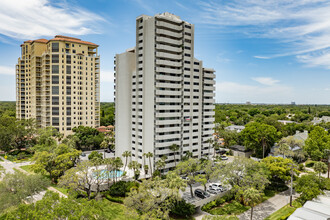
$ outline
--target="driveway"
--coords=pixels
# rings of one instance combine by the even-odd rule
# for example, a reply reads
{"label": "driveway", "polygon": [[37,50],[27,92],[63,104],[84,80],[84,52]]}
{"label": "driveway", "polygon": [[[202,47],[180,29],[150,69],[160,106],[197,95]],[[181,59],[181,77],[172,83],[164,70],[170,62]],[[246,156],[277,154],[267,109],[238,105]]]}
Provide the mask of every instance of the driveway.
{"label": "driveway", "polygon": [[[254,207],[253,214],[253,219],[256,220],[260,220],[264,219],[273,213],[289,203],[289,201],[290,189],[289,189],[285,191],[277,194],[273,197]],[[238,216],[239,219],[242,220],[250,219],[250,216],[251,210],[249,210],[245,212]],[[293,195],[293,200],[299,197],[299,194],[295,193]]]}
{"label": "driveway", "polygon": [[4,161],[0,161],[0,165],[4,167],[6,173],[14,173],[14,169],[21,169],[18,167],[26,165],[30,165],[32,163],[29,161],[18,163],[12,162],[3,158],[3,157],[0,158]]}

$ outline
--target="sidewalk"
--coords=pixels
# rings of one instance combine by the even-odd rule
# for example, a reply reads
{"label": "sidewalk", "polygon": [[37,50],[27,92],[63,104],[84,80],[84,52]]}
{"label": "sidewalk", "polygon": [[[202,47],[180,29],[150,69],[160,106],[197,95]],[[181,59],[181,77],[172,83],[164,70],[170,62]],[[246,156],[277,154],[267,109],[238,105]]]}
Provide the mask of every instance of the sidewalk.
{"label": "sidewalk", "polygon": [[[289,201],[290,189],[289,189],[285,191],[277,194],[273,197],[254,207],[253,214],[253,219],[256,220],[260,220],[264,219],[273,213],[289,203]],[[248,210],[237,217],[241,220],[251,219],[250,218],[250,216],[251,210]],[[295,193],[293,195],[293,200],[297,198],[298,198],[299,194]]]}

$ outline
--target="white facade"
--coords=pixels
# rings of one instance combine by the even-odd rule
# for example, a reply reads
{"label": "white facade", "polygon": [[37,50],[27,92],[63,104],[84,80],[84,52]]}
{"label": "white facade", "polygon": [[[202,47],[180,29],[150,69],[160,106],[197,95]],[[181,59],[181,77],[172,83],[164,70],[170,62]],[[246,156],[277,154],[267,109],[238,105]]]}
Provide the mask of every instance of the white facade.
{"label": "white facade", "polygon": [[187,152],[192,152],[193,157],[200,158],[205,156],[212,155],[213,150],[209,148],[207,140],[212,138],[214,125],[214,95],[215,74],[213,69],[203,68],[202,62],[194,58],[194,25],[188,23],[173,14],[163,13],[152,17],[143,15],[136,18],[136,47],[121,54],[116,55],[115,95],[116,115],[115,121],[116,149],[116,156],[121,156],[124,151],[132,151],[132,159],[143,165],[148,163],[148,159],[144,159],[143,154],[151,151],[154,156],[152,164],[163,156],[167,156],[165,171],[175,166],[174,157],[174,152],[169,149],[169,145],[176,144],[181,148],[175,154],[175,158],[178,162]]}

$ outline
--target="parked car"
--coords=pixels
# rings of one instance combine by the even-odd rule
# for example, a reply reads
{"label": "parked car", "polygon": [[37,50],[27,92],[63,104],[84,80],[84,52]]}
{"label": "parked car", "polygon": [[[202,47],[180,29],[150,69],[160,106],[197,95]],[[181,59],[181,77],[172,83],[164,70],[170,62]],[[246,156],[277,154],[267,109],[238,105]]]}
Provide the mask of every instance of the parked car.
{"label": "parked car", "polygon": [[220,156],[221,160],[228,160],[228,157],[223,155]]}
{"label": "parked car", "polygon": [[209,189],[215,190],[216,191],[220,191],[220,192],[224,191],[224,190],[221,184],[219,183],[212,183],[209,185]]}
{"label": "parked car", "polygon": [[83,152],[82,154],[81,152],[81,156],[84,157],[87,155]]}
{"label": "parked car", "polygon": [[211,195],[206,192],[200,189],[197,189],[194,191],[195,195],[196,196],[203,199],[210,197],[210,196]]}

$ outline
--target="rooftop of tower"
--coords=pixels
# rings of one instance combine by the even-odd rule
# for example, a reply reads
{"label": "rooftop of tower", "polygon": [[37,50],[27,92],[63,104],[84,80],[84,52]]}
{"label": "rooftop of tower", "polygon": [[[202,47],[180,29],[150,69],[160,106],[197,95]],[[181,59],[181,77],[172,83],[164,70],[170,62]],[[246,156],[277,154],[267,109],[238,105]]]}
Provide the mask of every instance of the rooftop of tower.
{"label": "rooftop of tower", "polygon": [[29,43],[31,44],[35,42],[42,43],[47,43],[51,41],[63,41],[77,43],[89,45],[94,46],[100,46],[91,42],[85,41],[80,40],[82,39],[66,36],[60,35],[56,35],[53,39],[47,40],[48,39],[44,39],[28,40],[23,42],[25,43]]}

